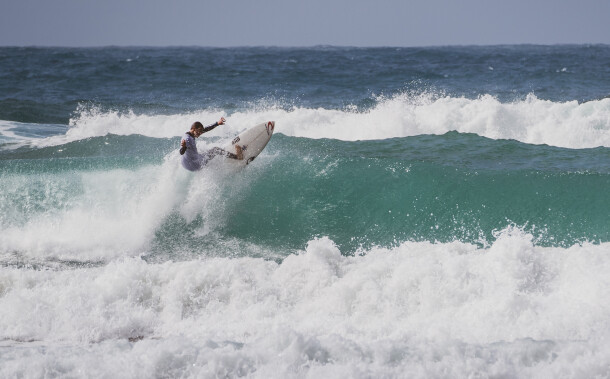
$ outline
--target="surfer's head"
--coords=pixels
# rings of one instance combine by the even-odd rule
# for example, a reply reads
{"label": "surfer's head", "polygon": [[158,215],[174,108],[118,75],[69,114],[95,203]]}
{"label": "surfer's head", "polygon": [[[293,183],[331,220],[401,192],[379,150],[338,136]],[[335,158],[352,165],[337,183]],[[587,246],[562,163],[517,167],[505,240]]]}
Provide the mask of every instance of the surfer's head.
{"label": "surfer's head", "polygon": [[202,123],[198,121],[196,122],[194,122],[191,127],[191,132],[195,137],[199,137],[204,131],[204,127]]}

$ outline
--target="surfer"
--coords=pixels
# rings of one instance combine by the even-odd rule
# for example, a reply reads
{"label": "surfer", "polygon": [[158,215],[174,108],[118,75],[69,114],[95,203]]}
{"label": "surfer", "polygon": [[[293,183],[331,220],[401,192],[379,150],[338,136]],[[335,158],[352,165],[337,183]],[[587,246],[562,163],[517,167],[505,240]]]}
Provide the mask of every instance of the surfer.
{"label": "surfer", "polygon": [[180,153],[182,157],[181,161],[184,168],[190,171],[195,171],[199,170],[209,162],[214,157],[218,155],[224,155],[230,158],[240,160],[244,159],[241,146],[235,144],[236,155],[217,147],[211,149],[202,154],[198,153],[195,139],[204,133],[212,130],[218,126],[224,124],[226,120],[222,116],[219,121],[206,127],[203,126],[201,122],[197,122],[193,123],[189,131],[187,131],[181,141]]}

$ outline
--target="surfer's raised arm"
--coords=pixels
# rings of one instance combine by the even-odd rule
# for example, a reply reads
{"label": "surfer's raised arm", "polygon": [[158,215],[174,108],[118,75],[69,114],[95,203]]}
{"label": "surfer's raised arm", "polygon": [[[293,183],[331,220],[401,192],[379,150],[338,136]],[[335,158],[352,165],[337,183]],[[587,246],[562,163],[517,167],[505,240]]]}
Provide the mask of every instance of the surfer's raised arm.
{"label": "surfer's raised arm", "polygon": [[196,122],[203,128],[203,132],[199,134],[201,134],[212,130],[216,127],[220,125],[223,125],[225,122],[226,121],[224,117],[221,117],[219,121],[206,127],[202,127],[204,126],[199,122]]}

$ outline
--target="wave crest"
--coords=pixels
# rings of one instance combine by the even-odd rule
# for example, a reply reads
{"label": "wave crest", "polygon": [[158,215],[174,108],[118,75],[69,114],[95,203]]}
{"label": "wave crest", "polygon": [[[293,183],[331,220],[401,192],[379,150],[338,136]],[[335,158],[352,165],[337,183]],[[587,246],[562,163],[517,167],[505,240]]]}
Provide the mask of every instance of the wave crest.
{"label": "wave crest", "polygon": [[[275,102],[270,101],[228,114],[222,109],[209,109],[188,113],[169,115],[150,115],[127,112],[103,110],[95,106],[80,105],[69,123],[69,128],[65,133],[45,138],[28,138],[26,142],[36,146],[50,146],[108,134],[125,135],[137,134],[157,138],[170,138],[179,136],[187,130],[195,120],[210,124],[222,116],[228,119],[228,124],[209,133],[205,137],[216,137],[229,138],[248,127],[267,120],[275,120],[277,124],[276,132],[291,136],[316,139],[325,138],[349,141],[364,140],[374,140],[430,134],[439,135],[452,131],[475,134],[492,139],[511,139],[530,144],[542,144],[570,148],[610,147],[610,98],[580,103],[576,101],[556,102],[540,99],[531,93],[523,100],[503,103],[493,96],[485,95],[475,99],[427,93],[417,95],[404,93],[393,97],[378,97],[376,107],[363,109],[353,105],[340,109],[292,107],[287,108]],[[11,130],[19,130],[19,123],[11,123]]]}

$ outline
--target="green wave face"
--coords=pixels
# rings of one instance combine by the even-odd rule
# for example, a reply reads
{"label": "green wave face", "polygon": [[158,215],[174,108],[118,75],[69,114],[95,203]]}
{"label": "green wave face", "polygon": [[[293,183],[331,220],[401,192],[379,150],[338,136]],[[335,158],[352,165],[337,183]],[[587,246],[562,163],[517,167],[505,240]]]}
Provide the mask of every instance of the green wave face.
{"label": "green wave face", "polygon": [[[142,229],[142,222],[149,223],[140,249],[163,260],[188,252],[197,253],[205,245],[211,253],[226,255],[228,243],[236,255],[267,255],[246,246],[286,253],[300,249],[314,237],[328,236],[348,255],[373,246],[392,246],[405,241],[460,241],[485,245],[494,241],[498,232],[514,225],[532,235],[538,245],[566,246],[587,241],[597,243],[610,241],[609,211],[610,207],[610,150],[606,148],[576,150],[487,139],[479,136],[452,132],[441,136],[428,135],[384,140],[349,142],[324,139],[316,140],[275,135],[263,154],[241,172],[224,172],[221,160],[195,175],[180,169],[175,148],[179,140],[131,136],[105,136],[39,149],[23,148],[2,153],[2,227],[7,228],[25,227],[40,220],[67,219],[78,211],[89,218],[111,224],[126,222],[126,228]],[[137,216],[155,211],[155,221]],[[106,196],[107,191],[116,191],[116,196]]]}
{"label": "green wave face", "polygon": [[[490,242],[494,240],[494,232],[514,224],[532,233],[539,243],[547,245],[568,245],[583,241],[608,241],[610,198],[604,194],[610,183],[607,149],[572,151],[542,146],[525,145],[513,142],[488,140],[477,136],[452,133],[443,136],[427,136],[380,141],[355,142],[317,141],[281,137],[276,139],[274,149],[278,156],[251,185],[250,190],[228,200],[227,213],[241,213],[224,228],[223,233],[285,245],[300,246],[312,236],[326,235],[351,252],[361,246],[390,245],[407,240]],[[473,144],[486,145],[476,149],[471,148]],[[486,153],[473,155],[472,150]]]}

